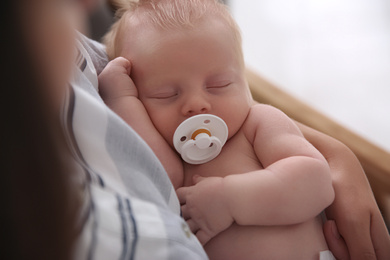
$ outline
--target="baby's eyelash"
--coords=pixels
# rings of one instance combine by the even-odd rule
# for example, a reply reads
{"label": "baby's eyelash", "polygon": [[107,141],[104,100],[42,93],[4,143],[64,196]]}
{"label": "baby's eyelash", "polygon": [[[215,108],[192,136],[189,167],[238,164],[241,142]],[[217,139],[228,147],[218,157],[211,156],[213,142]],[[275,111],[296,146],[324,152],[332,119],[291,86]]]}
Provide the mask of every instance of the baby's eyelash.
{"label": "baby's eyelash", "polygon": [[163,94],[154,96],[153,98],[158,99],[167,99],[175,97],[179,94],[177,93],[173,93],[171,94],[165,94],[167,95]]}
{"label": "baby's eyelash", "polygon": [[228,86],[232,83],[225,83],[227,84],[223,83],[225,84],[218,84],[207,86],[208,89],[214,89],[223,88]]}

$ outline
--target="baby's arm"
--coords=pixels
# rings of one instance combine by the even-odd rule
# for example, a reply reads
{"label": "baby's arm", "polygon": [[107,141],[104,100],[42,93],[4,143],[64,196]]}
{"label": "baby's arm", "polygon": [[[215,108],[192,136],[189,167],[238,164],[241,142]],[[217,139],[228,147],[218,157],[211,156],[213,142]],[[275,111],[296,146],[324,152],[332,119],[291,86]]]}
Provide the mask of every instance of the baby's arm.
{"label": "baby's arm", "polygon": [[300,223],[318,215],[325,208],[332,203],[334,196],[329,166],[324,158],[304,137],[294,122],[279,110],[273,107],[264,105],[257,105],[251,109],[246,128],[246,135],[253,139],[253,146],[257,156],[265,169],[244,174],[227,176],[224,181],[224,188],[228,197],[229,207],[236,222],[242,225],[286,225]]}
{"label": "baby's arm", "polygon": [[104,102],[140,135],[152,149],[161,162],[168,174],[172,182],[175,189],[182,186],[183,178],[183,166],[181,160],[156,129],[151,121],[146,109],[138,98],[138,93],[137,89],[129,75],[131,71],[131,62],[124,58],[120,57],[111,61],[101,73],[99,76],[99,92]]}
{"label": "baby's arm", "polygon": [[181,202],[183,214],[192,230],[196,232],[199,239],[203,244],[220,232],[229,227],[233,221],[241,225],[290,225],[304,222],[316,216],[334,200],[334,194],[330,174],[329,166],[324,158],[303,136],[296,125],[285,115],[275,108],[263,105],[253,106],[243,129],[248,139],[252,141],[255,152],[264,169],[242,174],[230,175],[224,178],[213,177],[209,178],[196,178],[196,185],[188,188],[182,188],[177,191]]}

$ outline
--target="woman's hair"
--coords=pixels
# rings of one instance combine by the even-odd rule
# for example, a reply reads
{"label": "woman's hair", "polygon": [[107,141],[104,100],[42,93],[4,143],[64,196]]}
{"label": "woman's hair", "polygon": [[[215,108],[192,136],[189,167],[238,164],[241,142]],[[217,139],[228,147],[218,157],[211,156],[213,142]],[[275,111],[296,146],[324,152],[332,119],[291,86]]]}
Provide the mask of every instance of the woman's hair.
{"label": "woman's hair", "polygon": [[104,36],[103,41],[106,46],[107,53],[110,59],[112,59],[118,56],[121,48],[119,41],[125,28],[125,25],[133,15],[142,20],[142,23],[147,23],[161,29],[188,29],[196,27],[205,17],[218,17],[231,29],[238,48],[239,53],[242,57],[241,44],[241,34],[238,26],[232,17],[226,5],[218,0],[111,0],[112,4],[117,8],[116,15],[116,21],[112,26],[108,33]]}
{"label": "woman's hair", "polygon": [[0,9],[1,60],[0,75],[2,100],[0,101],[1,121],[0,133],[1,143],[0,171],[1,175],[0,202],[1,207],[0,222],[0,237],[1,245],[0,254],[2,259],[70,259],[72,243],[74,238],[75,211],[71,212],[70,176],[65,161],[68,156],[60,124],[59,116],[55,118],[51,109],[44,91],[50,87],[45,85],[36,62],[32,59],[32,55],[26,38],[23,32],[28,28],[23,28],[21,6],[26,0],[4,0]]}

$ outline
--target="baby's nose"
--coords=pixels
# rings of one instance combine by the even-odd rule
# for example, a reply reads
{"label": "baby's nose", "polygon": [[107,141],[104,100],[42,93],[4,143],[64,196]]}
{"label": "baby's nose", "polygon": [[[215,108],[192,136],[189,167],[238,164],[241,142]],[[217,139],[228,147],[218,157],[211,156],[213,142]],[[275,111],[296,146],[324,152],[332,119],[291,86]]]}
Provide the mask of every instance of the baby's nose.
{"label": "baby's nose", "polygon": [[189,99],[188,99],[183,106],[183,114],[187,116],[193,116],[198,114],[202,114],[209,113],[211,108],[211,106],[210,104],[205,98],[201,97],[193,97]]}

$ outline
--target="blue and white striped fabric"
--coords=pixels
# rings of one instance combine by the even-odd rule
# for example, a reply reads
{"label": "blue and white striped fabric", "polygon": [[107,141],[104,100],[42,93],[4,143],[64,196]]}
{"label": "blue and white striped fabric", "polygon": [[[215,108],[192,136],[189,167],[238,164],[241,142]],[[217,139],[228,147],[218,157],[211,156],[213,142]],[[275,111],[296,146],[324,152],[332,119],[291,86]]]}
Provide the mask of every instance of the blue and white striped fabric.
{"label": "blue and white striped fabric", "polygon": [[75,74],[65,106],[63,120],[70,147],[75,159],[75,169],[81,182],[82,198],[83,204],[80,210],[79,236],[76,247],[74,259],[102,259],[106,260],[123,259],[207,259],[205,252],[180,215],[179,203],[168,177],[162,166],[146,143],[121,119],[104,105],[98,94],[96,69],[101,70],[107,62],[103,46],[80,35],[80,41],[78,46],[79,52]]}

